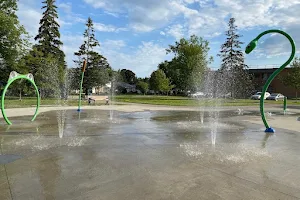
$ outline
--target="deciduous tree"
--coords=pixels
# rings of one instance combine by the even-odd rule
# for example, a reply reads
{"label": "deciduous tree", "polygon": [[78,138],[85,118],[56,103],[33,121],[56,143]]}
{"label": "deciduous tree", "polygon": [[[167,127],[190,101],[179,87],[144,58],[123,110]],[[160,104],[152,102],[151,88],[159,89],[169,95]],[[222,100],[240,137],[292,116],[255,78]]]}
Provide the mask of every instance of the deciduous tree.
{"label": "deciduous tree", "polygon": [[145,96],[145,92],[146,94],[147,92],[149,88],[149,87],[148,83],[143,81],[139,81],[136,86],[137,89],[140,90]]}
{"label": "deciduous tree", "polygon": [[300,89],[300,58],[298,57],[296,57],[293,62],[292,61],[291,67],[289,71],[286,76],[282,77],[282,80],[285,85],[295,88],[296,90],[296,98],[298,98],[298,92]]}
{"label": "deciduous tree", "polygon": [[156,70],[157,71],[152,72],[151,76],[149,80],[150,86],[151,89],[155,91],[168,93],[172,88],[173,87],[170,83],[169,79],[166,76],[164,72],[160,69]]}
{"label": "deciduous tree", "polygon": [[16,14],[17,8],[17,0],[5,0],[0,2],[0,60],[0,87],[6,84],[10,71],[15,70],[17,62],[24,54],[28,45],[28,35],[23,26],[20,25],[18,18]]}
{"label": "deciduous tree", "polygon": [[211,60],[212,62],[212,57],[209,58],[208,54],[209,48],[209,42],[198,36],[193,35],[188,39],[183,38],[178,42],[177,40],[174,45],[169,45],[169,48],[166,50],[168,55],[170,53],[174,54],[174,58],[169,62],[165,62],[160,64],[159,68],[163,70],[174,85],[177,89],[186,90],[195,90],[200,87],[202,83],[204,73],[207,68]]}

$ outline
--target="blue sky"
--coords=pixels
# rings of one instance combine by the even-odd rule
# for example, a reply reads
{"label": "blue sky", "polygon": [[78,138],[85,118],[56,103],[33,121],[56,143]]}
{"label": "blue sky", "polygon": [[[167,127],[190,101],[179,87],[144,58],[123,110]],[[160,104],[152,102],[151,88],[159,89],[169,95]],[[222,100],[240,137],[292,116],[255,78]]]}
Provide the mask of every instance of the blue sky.
{"label": "blue sky", "polygon": [[[66,60],[69,67],[74,67],[73,58],[73,52],[77,51],[83,40],[82,36],[87,18],[91,17],[95,23],[96,36],[102,46],[96,50],[107,58],[111,66],[115,69],[129,68],[136,73],[138,77],[149,76],[153,70],[157,69],[157,65],[162,61],[170,59],[170,55],[166,55],[165,49],[181,37],[188,38],[192,33],[202,37],[210,42],[210,54],[215,60],[209,67],[216,69],[220,67],[220,60],[217,56],[221,45],[225,40],[225,33],[229,17],[235,17],[239,32],[243,36],[240,40],[246,43],[242,46],[243,50],[248,42],[264,30],[276,28],[287,31],[295,40],[296,46],[300,43],[299,35],[300,27],[300,4],[298,0],[172,0],[57,0],[56,4],[58,7],[61,38],[64,44],[62,48],[66,54]],[[269,67],[273,65],[282,65],[290,54],[290,46],[288,42],[283,36],[271,35],[262,38],[257,49],[250,55],[245,55],[246,63],[251,67]],[[33,38],[37,33],[42,13],[41,6],[41,0],[19,0],[19,9],[18,14],[20,21]]]}

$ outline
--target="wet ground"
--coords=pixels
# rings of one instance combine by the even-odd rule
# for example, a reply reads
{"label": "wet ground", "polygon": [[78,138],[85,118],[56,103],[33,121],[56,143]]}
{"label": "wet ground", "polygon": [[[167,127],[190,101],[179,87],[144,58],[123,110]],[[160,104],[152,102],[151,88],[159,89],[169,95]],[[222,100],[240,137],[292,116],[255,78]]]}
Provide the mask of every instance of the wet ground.
{"label": "wet ground", "polygon": [[[5,125],[2,119],[0,126],[0,140],[1,144],[0,161],[0,199],[101,199],[105,200],[124,199],[128,200],[153,199],[198,199],[300,199],[300,156],[300,132],[278,129],[276,134],[272,135],[265,134],[263,126],[246,123],[242,119],[259,116],[258,112],[240,110],[219,112],[163,111],[125,112],[115,112],[95,110],[86,110],[79,114],[74,110],[67,111],[53,111],[40,114],[35,122],[30,123],[30,116],[11,118],[12,126]],[[279,112],[271,115],[284,118],[283,114]]]}

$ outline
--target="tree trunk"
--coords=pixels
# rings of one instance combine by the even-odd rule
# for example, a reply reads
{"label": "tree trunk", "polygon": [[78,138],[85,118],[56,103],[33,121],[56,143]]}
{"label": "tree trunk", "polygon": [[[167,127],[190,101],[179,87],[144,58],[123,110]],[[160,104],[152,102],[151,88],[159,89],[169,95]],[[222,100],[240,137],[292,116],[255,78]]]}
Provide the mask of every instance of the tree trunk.
{"label": "tree trunk", "polygon": [[19,101],[23,101],[22,100],[21,88],[19,91]]}

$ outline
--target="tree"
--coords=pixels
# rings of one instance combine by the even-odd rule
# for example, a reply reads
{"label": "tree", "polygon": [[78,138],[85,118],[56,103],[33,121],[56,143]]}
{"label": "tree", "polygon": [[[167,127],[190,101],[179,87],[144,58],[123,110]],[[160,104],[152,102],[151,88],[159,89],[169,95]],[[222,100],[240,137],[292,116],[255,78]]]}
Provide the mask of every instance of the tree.
{"label": "tree", "polygon": [[150,87],[152,90],[162,92],[169,92],[172,88],[173,87],[170,83],[169,79],[167,78],[165,74],[162,70],[159,69],[153,72],[152,73],[150,79],[149,78]]}
{"label": "tree", "polygon": [[5,0],[0,2],[0,28],[1,26],[0,33],[0,72],[1,70],[0,79],[0,86],[5,85],[9,75],[10,71],[15,70],[16,64],[20,58],[26,51],[28,44],[28,35],[23,26],[20,25],[17,15],[15,14],[17,10],[17,0]]}
{"label": "tree", "polygon": [[66,69],[65,56],[64,52],[60,49],[63,44],[60,39],[60,34],[59,30],[60,26],[57,21],[58,17],[56,2],[56,0],[46,0],[42,2],[45,5],[41,8],[44,10],[43,15],[40,21],[40,25],[38,33],[34,39],[39,42],[36,46],[37,50],[43,53],[44,58],[47,58],[49,55],[56,59],[57,59],[57,68],[58,66],[57,73],[58,78],[59,76],[59,81],[61,90],[63,90],[64,84],[65,73]]}
{"label": "tree", "polygon": [[238,40],[242,36],[237,33],[237,26],[233,23],[235,23],[235,18],[230,18],[228,25],[229,28],[225,35],[227,36],[225,43],[221,45],[221,48],[219,56],[221,57],[222,61],[221,67],[219,71],[219,76],[218,87],[222,88],[222,91],[226,93],[230,92],[233,98],[237,98],[246,97],[251,92],[253,88],[250,74],[247,72],[248,66],[244,62],[244,56],[240,45],[244,43]]}
{"label": "tree", "polygon": [[137,89],[140,90],[145,96],[145,92],[146,94],[149,88],[149,86],[147,82],[142,81],[138,81],[137,85],[136,86]]}
{"label": "tree", "polygon": [[212,57],[208,58],[209,45],[208,41],[207,41],[200,37],[193,35],[188,39],[182,38],[178,43],[176,40],[175,45],[169,45],[168,50],[166,48],[167,54],[172,53],[174,54],[174,58],[169,62],[165,61],[159,65],[159,69],[162,69],[167,75],[167,76],[176,87],[178,89],[186,91],[189,90],[195,90],[201,86],[203,79],[204,72],[207,68],[208,64],[212,61]]}
{"label": "tree", "polygon": [[137,82],[137,78],[135,73],[130,70],[124,69],[123,68],[120,72],[121,80],[126,83],[131,84],[136,84]]}
{"label": "tree", "polygon": [[288,86],[292,87],[296,89],[296,100],[298,97],[298,90],[300,90],[300,57],[296,57],[293,62],[292,61],[291,67],[289,71],[286,76],[282,77],[281,79],[283,83],[287,86]]}
{"label": "tree", "polygon": [[[91,18],[89,17],[86,24],[86,29],[83,34],[84,38],[84,43],[80,46],[79,51],[74,53],[78,58],[79,59],[74,61],[80,69],[85,59],[87,62],[85,77],[83,84],[83,88],[85,88],[85,91],[87,95],[89,89],[96,86],[101,86],[105,84],[109,81],[109,72],[111,68],[107,61],[105,57],[94,51],[96,47],[100,47],[100,45],[98,41],[95,36],[95,32],[93,22]],[[79,81],[78,84],[79,86]]]}
{"label": "tree", "polygon": [[59,78],[57,75],[58,73],[58,64],[59,66],[57,59],[50,54],[46,56],[40,51],[36,48],[34,47],[28,54],[21,59],[20,63],[21,73],[25,74],[30,73],[34,74],[34,79],[40,91],[41,97],[42,98],[52,97],[59,98],[61,94]]}

